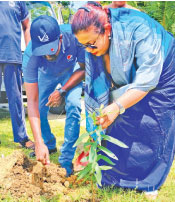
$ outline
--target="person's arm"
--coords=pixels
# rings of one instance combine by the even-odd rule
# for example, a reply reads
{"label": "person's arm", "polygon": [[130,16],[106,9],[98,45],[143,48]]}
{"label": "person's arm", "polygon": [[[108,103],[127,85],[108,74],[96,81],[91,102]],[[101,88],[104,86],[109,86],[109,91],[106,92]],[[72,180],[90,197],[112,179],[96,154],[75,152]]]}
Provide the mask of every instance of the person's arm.
{"label": "person's arm", "polygon": [[47,148],[43,141],[41,134],[40,119],[38,101],[38,83],[26,83],[26,82],[24,83],[25,87],[27,96],[27,98],[28,116],[35,142],[35,151],[37,160],[42,162],[44,164],[49,164],[49,153]]}
{"label": "person's arm", "polygon": [[22,20],[22,25],[24,36],[26,47],[31,39],[30,34],[30,25],[29,18],[26,18],[23,22]]}
{"label": "person's arm", "polygon": [[70,78],[62,88],[63,89],[67,91],[68,91],[80,83],[85,77],[85,64],[81,63],[79,63],[80,68],[74,72]]}
{"label": "person's arm", "polygon": [[[134,77],[132,83],[126,85],[125,92],[120,95],[117,100],[125,109],[131,107],[144,98],[150,91],[156,87],[159,81],[163,66],[164,54],[162,47],[161,40],[159,39],[159,35],[154,33],[154,27],[150,27],[150,25],[141,23],[137,30],[134,34],[134,38],[136,39],[135,50],[135,56],[137,69]],[[107,106],[103,111],[104,116],[98,118],[98,124],[101,124],[103,128],[107,128],[108,126],[112,124],[119,114],[119,107],[115,102]],[[120,91],[122,87],[117,90]]]}
{"label": "person's arm", "polygon": [[[84,79],[85,75],[85,65],[83,63],[79,63],[80,68],[74,72],[70,78],[62,88],[63,90],[68,91],[77,85]],[[46,106],[54,107],[59,106],[60,102],[61,104],[61,99],[62,99],[60,94],[58,90],[56,90],[49,96],[48,103],[47,102]]]}
{"label": "person's arm", "polygon": [[[133,106],[134,105],[144,98],[144,97],[149,93],[144,91],[133,89],[131,89],[126,92],[120,97],[119,97],[117,101],[126,109]],[[96,123],[102,125],[103,130],[104,129],[108,127],[108,126],[112,124],[119,114],[119,106],[114,102],[108,106],[102,111],[103,115],[103,117],[98,117],[97,120],[99,121]]]}

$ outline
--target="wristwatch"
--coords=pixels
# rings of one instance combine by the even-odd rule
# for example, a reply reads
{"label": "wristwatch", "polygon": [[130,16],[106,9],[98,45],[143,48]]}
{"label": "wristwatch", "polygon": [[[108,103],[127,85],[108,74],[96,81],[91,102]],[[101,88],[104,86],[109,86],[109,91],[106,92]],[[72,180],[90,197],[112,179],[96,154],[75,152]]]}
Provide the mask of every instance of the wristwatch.
{"label": "wristwatch", "polygon": [[119,114],[123,114],[125,112],[125,108],[121,105],[119,101],[115,101],[116,105],[117,104],[119,108]]}
{"label": "wristwatch", "polygon": [[59,88],[55,90],[58,90],[61,96],[65,96],[67,92],[67,91],[61,88]]}

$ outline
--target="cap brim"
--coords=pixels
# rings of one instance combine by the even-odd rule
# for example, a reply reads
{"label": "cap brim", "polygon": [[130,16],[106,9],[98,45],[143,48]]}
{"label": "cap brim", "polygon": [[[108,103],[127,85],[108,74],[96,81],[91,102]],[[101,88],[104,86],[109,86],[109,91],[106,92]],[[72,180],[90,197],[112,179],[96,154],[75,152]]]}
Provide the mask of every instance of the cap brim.
{"label": "cap brim", "polygon": [[32,43],[32,51],[33,55],[37,56],[52,55],[53,55],[57,52],[58,48],[59,39],[56,40],[47,44],[45,44],[41,46],[37,47],[37,45],[35,46],[36,45]]}

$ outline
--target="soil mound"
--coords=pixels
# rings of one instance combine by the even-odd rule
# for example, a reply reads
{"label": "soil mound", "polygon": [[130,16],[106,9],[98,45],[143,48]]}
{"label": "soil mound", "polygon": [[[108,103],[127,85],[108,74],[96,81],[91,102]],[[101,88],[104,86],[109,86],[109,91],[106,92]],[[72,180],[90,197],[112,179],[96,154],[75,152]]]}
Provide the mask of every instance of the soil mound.
{"label": "soil mound", "polygon": [[39,162],[30,159],[22,153],[18,151],[7,157],[8,158],[1,159],[0,168],[0,194],[5,196],[8,192],[15,198],[27,197],[29,199],[34,199],[34,201],[40,201],[40,196],[43,196],[47,198],[51,198],[59,194],[65,194],[65,195],[71,191],[69,187],[70,185],[74,184],[74,187],[77,183],[76,176],[72,176],[68,178],[65,178],[66,173],[65,169],[62,168],[55,164],[51,164],[46,166],[44,166]]}

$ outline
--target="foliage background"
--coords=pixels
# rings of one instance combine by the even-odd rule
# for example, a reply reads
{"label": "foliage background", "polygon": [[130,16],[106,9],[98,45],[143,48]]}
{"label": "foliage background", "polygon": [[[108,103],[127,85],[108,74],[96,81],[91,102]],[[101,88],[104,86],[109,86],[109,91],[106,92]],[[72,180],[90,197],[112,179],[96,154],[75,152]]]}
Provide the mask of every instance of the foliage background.
{"label": "foliage background", "polygon": [[[175,1],[128,1],[127,4],[139,9],[143,12],[147,13],[150,16],[159,22],[166,30],[170,32],[175,36]],[[73,1],[49,1],[50,5],[51,4],[57,18],[58,20],[58,8],[62,7],[61,8],[62,16],[63,17],[64,23],[69,23],[70,21],[71,16],[74,14],[76,9],[74,8],[75,2]],[[42,14],[51,15],[51,9],[48,7],[44,6],[40,9],[32,8],[32,4],[31,7],[31,11],[32,19]],[[103,5],[107,5],[111,3],[113,1],[101,1],[99,2]],[[86,3],[86,1],[81,1],[80,5],[81,7],[82,2]],[[77,1],[76,4],[78,3]]]}
{"label": "foliage background", "polygon": [[[166,30],[170,32],[175,36],[175,1],[128,1],[127,4],[128,4],[141,10],[141,11],[146,13],[153,18],[159,22]],[[105,1],[107,2],[102,1],[100,2],[104,5],[106,5],[112,2],[110,1]]]}

